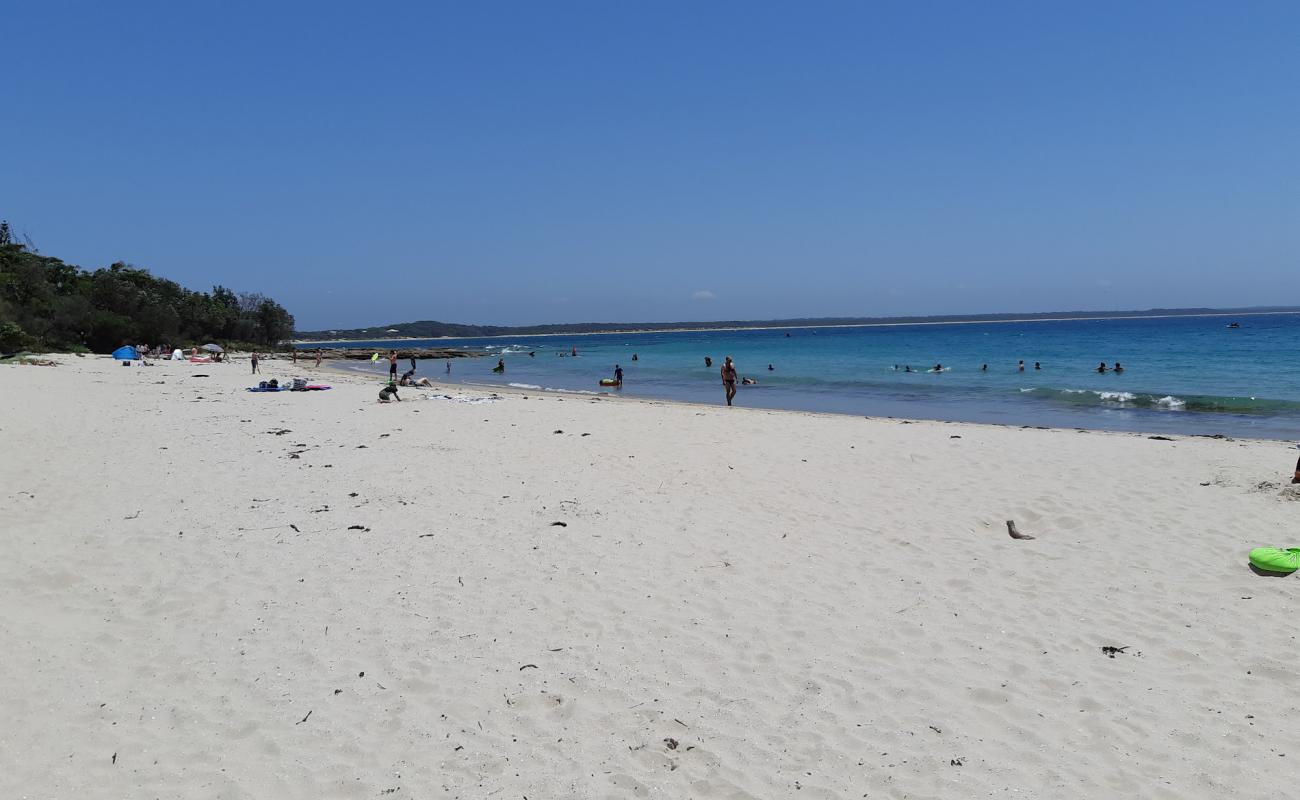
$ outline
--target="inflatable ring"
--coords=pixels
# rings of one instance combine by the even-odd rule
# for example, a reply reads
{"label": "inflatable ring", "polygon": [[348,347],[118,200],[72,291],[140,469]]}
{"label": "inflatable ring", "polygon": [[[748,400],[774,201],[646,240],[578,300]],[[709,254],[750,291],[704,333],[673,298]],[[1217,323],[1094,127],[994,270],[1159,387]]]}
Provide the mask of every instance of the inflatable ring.
{"label": "inflatable ring", "polygon": [[1251,564],[1262,570],[1285,574],[1292,573],[1300,569],[1300,548],[1283,549],[1268,547],[1261,547],[1250,551],[1249,558]]}

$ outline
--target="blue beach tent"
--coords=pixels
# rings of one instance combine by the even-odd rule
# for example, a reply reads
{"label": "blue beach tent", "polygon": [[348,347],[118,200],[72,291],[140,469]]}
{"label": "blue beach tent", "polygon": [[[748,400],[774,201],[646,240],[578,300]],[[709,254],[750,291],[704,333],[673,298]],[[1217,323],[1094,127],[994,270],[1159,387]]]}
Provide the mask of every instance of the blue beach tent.
{"label": "blue beach tent", "polygon": [[138,360],[140,357],[135,347],[130,345],[124,345],[116,350],[111,354],[114,359],[123,361],[128,360]]}

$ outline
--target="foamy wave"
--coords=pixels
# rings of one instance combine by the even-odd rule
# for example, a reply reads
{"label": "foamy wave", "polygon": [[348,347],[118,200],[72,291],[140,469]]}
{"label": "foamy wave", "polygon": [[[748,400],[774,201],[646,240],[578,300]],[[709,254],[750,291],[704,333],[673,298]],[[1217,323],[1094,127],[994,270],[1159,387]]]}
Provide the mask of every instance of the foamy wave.
{"label": "foamy wave", "polygon": [[508,383],[508,386],[516,388],[535,390],[542,390],[543,387],[537,385],[522,383],[515,383],[511,382],[513,383]]}
{"label": "foamy wave", "polygon": [[1100,391],[1094,393],[1104,402],[1113,402],[1122,404],[1131,403],[1137,400],[1137,395],[1129,392]]}
{"label": "foamy wave", "polygon": [[1256,410],[1253,398],[1245,401],[1235,398],[1226,398],[1194,396],[1187,398],[1170,395],[1148,394],[1123,391],[1108,391],[1077,389],[1021,388],[1021,393],[1068,405],[1079,406],[1095,405],[1128,408],[1143,408],[1172,411],[1194,410],[1199,411],[1235,411],[1249,413]]}

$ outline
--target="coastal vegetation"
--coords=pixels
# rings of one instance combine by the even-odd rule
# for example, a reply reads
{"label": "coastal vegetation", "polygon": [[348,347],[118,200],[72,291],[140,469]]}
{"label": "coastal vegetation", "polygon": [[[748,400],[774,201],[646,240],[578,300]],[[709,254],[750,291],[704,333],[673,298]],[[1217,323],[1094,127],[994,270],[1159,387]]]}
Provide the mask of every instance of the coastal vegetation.
{"label": "coastal vegetation", "polygon": [[0,222],[0,352],[78,350],[108,352],[125,343],[168,344],[181,347],[217,341],[228,346],[275,347],[291,335],[295,318],[273,299],[254,293],[238,294],[222,286],[215,286],[210,293],[190,290],[175,282],[152,275],[150,271],[120,262],[90,272],[36,251],[29,242],[16,242],[8,222]]}

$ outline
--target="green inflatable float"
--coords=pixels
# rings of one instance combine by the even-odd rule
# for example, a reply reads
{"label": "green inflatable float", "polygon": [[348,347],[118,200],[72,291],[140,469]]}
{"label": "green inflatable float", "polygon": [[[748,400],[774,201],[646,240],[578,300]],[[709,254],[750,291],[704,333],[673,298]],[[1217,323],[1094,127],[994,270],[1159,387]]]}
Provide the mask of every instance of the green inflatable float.
{"label": "green inflatable float", "polygon": [[1285,574],[1292,573],[1300,569],[1300,548],[1283,549],[1267,547],[1261,547],[1250,551],[1249,558],[1251,564],[1262,570]]}

